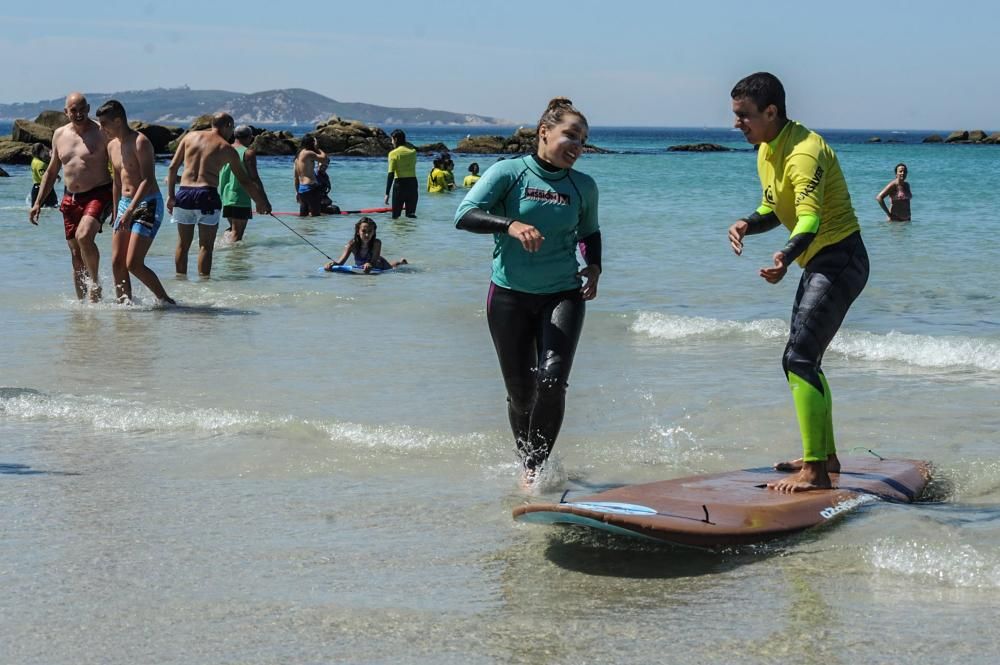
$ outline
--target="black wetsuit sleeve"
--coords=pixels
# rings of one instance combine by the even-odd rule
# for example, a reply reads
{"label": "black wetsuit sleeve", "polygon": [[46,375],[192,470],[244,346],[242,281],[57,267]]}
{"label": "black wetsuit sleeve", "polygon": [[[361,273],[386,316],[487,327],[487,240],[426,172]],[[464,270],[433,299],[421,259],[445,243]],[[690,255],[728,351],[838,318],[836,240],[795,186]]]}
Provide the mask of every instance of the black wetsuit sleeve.
{"label": "black wetsuit sleeve", "polygon": [[595,265],[601,270],[602,250],[602,242],[601,233],[599,230],[579,240],[580,251],[587,265]]}
{"label": "black wetsuit sleeve", "polygon": [[795,235],[790,238],[785,247],[780,250],[785,258],[785,264],[788,265],[802,254],[816,237],[816,233],[803,232]]}
{"label": "black wetsuit sleeve", "polygon": [[390,193],[394,179],[394,172],[389,172],[387,176],[386,188],[385,193],[387,197]]}
{"label": "black wetsuit sleeve", "polygon": [[744,219],[748,224],[746,235],[751,235],[763,233],[771,230],[780,225],[780,221],[774,212],[770,211],[763,215],[755,211]]}
{"label": "black wetsuit sleeve", "polygon": [[456,228],[476,233],[485,234],[505,234],[514,220],[512,219],[489,213],[479,208],[470,208],[456,224]]}

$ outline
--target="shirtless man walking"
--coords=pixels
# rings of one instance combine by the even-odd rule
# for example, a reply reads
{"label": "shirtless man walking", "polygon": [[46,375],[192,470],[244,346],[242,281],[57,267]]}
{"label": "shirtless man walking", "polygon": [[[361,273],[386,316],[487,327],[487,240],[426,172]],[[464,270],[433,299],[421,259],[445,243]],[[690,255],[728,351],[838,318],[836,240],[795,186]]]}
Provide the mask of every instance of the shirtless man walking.
{"label": "shirtless man walking", "polygon": [[37,226],[42,205],[51,191],[60,172],[64,167],[65,192],[60,207],[64,220],[65,237],[70,250],[77,297],[82,300],[87,295],[92,303],[101,299],[98,269],[100,255],[95,238],[110,211],[113,196],[111,175],[108,169],[107,139],[96,122],[89,118],[89,105],[82,93],[74,92],[67,97],[64,111],[71,122],[55,130],[52,141],[52,158],[39,186],[39,190],[29,214],[29,221]]}
{"label": "shirtless man walking", "polygon": [[302,138],[301,148],[296,157],[294,167],[294,171],[297,199],[300,204],[299,216],[320,216],[322,212],[322,202],[325,192],[318,180],[316,170],[318,165],[326,167],[329,163],[329,159],[325,152],[319,149],[314,136],[308,134]]}
{"label": "shirtless man walking", "polygon": [[[240,184],[255,202],[257,214],[270,214],[271,206],[265,194],[247,175],[237,151],[229,142],[233,137],[235,128],[234,119],[228,113],[218,113],[213,116],[211,129],[190,132],[181,139],[169,168],[167,177],[168,197],[166,206],[178,228],[179,240],[175,255],[176,272],[180,275],[187,275],[188,253],[194,237],[194,226],[198,226],[199,243],[198,272],[200,276],[210,276],[212,264],[212,255],[223,204],[218,192],[219,175],[223,165],[229,165]],[[184,169],[179,188],[176,188],[178,170],[183,165]]]}
{"label": "shirtless man walking", "polygon": [[112,267],[115,283],[116,296],[121,303],[132,302],[131,273],[144,283],[161,303],[176,304],[167,294],[158,277],[143,261],[162,223],[164,204],[155,176],[154,149],[147,137],[129,127],[124,106],[116,100],[109,100],[97,110],[96,115],[101,128],[109,139],[108,150],[113,170],[113,196],[115,203],[112,243]]}

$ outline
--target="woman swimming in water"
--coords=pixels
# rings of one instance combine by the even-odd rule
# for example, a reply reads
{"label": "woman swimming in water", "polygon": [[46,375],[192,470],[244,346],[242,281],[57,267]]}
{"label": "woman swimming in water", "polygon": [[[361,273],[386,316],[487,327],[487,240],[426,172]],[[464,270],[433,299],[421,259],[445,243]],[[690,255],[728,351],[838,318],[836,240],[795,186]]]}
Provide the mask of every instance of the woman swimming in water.
{"label": "woman swimming in water", "polygon": [[[912,195],[909,183],[906,181],[908,174],[907,166],[903,163],[899,163],[895,168],[896,178],[889,182],[875,198],[887,216],[886,221],[911,221],[910,202]],[[890,206],[886,205],[885,200],[888,196],[890,200]]]}

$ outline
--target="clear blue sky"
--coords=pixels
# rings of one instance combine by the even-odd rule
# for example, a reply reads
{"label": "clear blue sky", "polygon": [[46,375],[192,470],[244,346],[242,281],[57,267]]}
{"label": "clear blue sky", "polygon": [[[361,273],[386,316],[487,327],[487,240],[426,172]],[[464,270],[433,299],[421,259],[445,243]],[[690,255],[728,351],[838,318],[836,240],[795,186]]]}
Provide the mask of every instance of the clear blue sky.
{"label": "clear blue sky", "polygon": [[74,91],[106,92],[182,85],[247,92],[290,87],[305,87],[338,100],[476,113],[533,123],[551,96],[568,95],[595,125],[726,126],[731,122],[728,91],[741,76],[761,69],[776,73],[786,86],[790,116],[816,128],[1000,129],[1000,92],[996,71],[1000,58],[996,3],[959,0],[947,3],[896,0],[827,2],[743,1],[656,2],[644,0],[454,1],[288,2],[249,0],[239,3],[184,0],[104,0],[92,4],[50,0],[29,11],[24,3],[5,3],[0,22],[5,28],[0,47],[8,62],[0,102],[38,101]]}

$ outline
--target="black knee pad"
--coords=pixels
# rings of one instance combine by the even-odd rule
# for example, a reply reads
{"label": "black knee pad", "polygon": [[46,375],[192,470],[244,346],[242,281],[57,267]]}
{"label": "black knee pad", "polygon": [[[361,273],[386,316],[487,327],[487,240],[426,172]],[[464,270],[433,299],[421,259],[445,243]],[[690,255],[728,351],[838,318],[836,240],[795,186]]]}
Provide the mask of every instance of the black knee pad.
{"label": "black knee pad", "polygon": [[786,348],[782,358],[782,366],[787,379],[788,373],[793,373],[808,382],[815,387],[822,393],[823,389],[822,383],[819,377],[819,365],[817,361],[806,356],[797,350],[794,346],[790,344]]}

